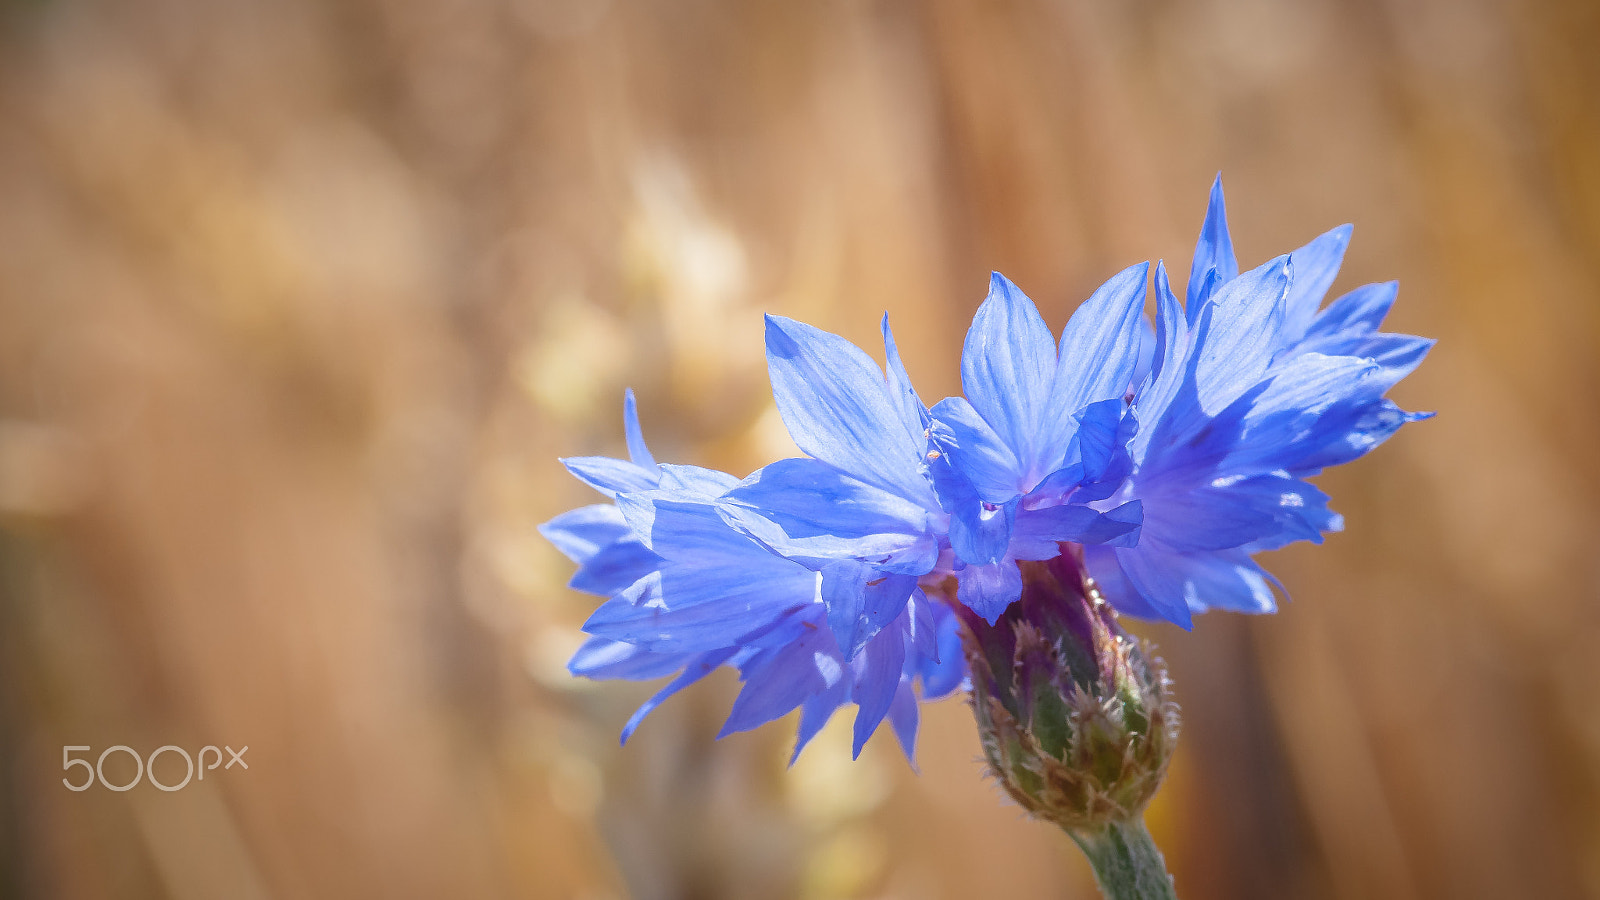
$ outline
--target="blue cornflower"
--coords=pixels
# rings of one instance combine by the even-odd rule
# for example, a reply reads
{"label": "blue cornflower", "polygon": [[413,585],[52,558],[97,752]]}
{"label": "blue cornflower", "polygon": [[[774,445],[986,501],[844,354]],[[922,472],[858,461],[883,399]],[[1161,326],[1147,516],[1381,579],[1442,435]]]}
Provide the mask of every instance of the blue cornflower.
{"label": "blue cornflower", "polygon": [[957,604],[992,626],[1024,592],[1024,572],[1059,557],[1078,559],[1118,611],[1190,626],[1191,614],[1211,607],[1262,612],[1274,609],[1273,580],[1250,555],[1342,528],[1323,494],[1303,479],[1363,454],[1421,415],[1402,411],[1382,395],[1420,362],[1432,341],[1377,331],[1397,289],[1393,283],[1362,287],[1317,310],[1341,263],[1350,228],[1336,228],[1295,252],[1240,275],[1229,239],[1219,179],[1198,245],[1183,305],[1171,291],[1164,263],[1155,267],[1156,326],[1143,317],[1150,268],[1144,262],[1119,272],[1078,308],[1057,340],[1023,292],[996,272],[965,340],[961,368],[963,394],[927,408],[909,381],[886,317],[882,321],[885,367],[842,338],[782,317],[767,316],[766,347],[774,400],[803,457],[775,462],[740,480],[719,471],[655,463],[640,433],[631,391],[624,406],[629,461],[594,457],[565,460],[569,471],[614,500],[566,513],[541,531],[580,566],[571,586],[609,597],[583,627],[592,636],[569,664],[575,675],[638,679],[678,675],[628,721],[623,740],[660,701],[724,664],[738,668],[745,683],[723,732],[742,730],[802,708],[797,754],[838,707],[856,703],[855,752],[887,715],[910,756],[916,731],[915,683],[927,698],[950,692],[965,679]]}
{"label": "blue cornflower", "polygon": [[568,663],[573,674],[602,679],[648,680],[678,673],[669,684],[639,708],[622,730],[625,742],[647,714],[672,695],[723,665],[737,667],[744,683],[722,734],[750,729],[801,707],[802,715],[795,756],[840,706],[853,702],[859,707],[855,723],[855,754],[887,716],[908,757],[913,753],[919,713],[912,683],[920,681],[924,698],[943,696],[959,686],[965,674],[955,618],[948,608],[918,594],[849,658],[840,652],[826,621],[818,573],[775,554],[724,522],[718,511],[721,495],[739,482],[732,476],[709,469],[656,464],[642,438],[631,390],[625,399],[625,424],[630,460],[590,457],[564,460],[570,472],[615,501],[566,512],[541,527],[541,532],[580,567],[570,586],[609,597],[583,626],[591,636]]}

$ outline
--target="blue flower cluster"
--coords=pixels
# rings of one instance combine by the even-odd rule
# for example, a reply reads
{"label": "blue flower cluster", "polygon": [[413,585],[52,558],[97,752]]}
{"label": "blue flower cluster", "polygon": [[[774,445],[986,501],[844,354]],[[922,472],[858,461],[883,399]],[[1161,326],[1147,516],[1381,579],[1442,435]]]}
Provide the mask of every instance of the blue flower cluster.
{"label": "blue flower cluster", "polygon": [[624,406],[629,460],[594,457],[564,460],[569,471],[613,501],[567,512],[540,530],[579,566],[571,587],[608,597],[583,627],[590,636],[568,668],[590,678],[673,679],[626,723],[624,741],[662,700],[724,664],[738,669],[744,685],[722,732],[746,730],[801,708],[796,756],[841,705],[855,703],[855,753],[887,716],[908,757],[914,750],[919,702],[955,691],[966,676],[954,603],[993,623],[1022,592],[1018,562],[1076,553],[1119,612],[1190,627],[1192,614],[1213,608],[1262,613],[1275,610],[1274,581],[1251,554],[1340,530],[1343,522],[1306,478],[1364,454],[1421,414],[1404,412],[1382,395],[1423,360],[1433,341],[1378,331],[1398,288],[1392,283],[1363,286],[1320,308],[1350,239],[1347,225],[1241,275],[1232,248],[1218,179],[1196,249],[1183,304],[1172,291],[1164,264],[1154,269],[1155,326],[1143,315],[1151,280],[1147,262],[1120,271],[1078,308],[1057,340],[1023,291],[997,273],[964,341],[961,368],[963,394],[926,407],[909,382],[886,317],[882,323],[886,368],[844,339],[783,317],[767,316],[766,349],[775,402],[803,457],[772,463],[742,480],[718,471],[655,463],[641,435],[631,391]]}

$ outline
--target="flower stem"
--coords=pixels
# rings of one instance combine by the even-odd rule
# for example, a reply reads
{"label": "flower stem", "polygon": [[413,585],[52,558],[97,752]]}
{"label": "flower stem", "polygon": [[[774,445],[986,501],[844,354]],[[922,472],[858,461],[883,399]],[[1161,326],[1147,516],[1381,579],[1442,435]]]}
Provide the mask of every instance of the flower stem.
{"label": "flower stem", "polygon": [[1172,880],[1165,868],[1164,859],[1140,817],[1129,821],[1112,823],[1097,831],[1068,831],[1070,835],[1089,859],[1105,900],[1177,900]]}

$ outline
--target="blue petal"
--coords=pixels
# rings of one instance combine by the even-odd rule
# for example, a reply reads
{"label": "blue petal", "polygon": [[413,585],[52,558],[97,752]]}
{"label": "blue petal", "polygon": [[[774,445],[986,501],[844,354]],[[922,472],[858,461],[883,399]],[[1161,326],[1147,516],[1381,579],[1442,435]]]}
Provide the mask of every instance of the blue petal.
{"label": "blue petal", "polygon": [[[585,631],[662,650],[701,649],[731,645],[770,625],[789,611],[816,603],[816,574],[776,555],[724,525],[712,507],[663,502],[655,503],[654,550],[665,559],[659,570],[635,582],[599,608],[585,625]],[[625,500],[634,500],[640,495],[625,495]]]}
{"label": "blue petal", "polygon": [[1401,334],[1369,333],[1351,330],[1333,335],[1311,337],[1296,346],[1293,351],[1298,354],[1315,353],[1331,356],[1350,356],[1370,359],[1385,370],[1386,389],[1399,381],[1417,367],[1436,342],[1430,339]]}
{"label": "blue petal", "polygon": [[1186,318],[1191,327],[1198,323],[1200,315],[1209,301],[1225,281],[1218,269],[1213,268],[1206,271],[1199,287],[1198,291],[1191,289],[1186,290]]}
{"label": "blue petal", "polygon": [[1157,332],[1159,348],[1151,380],[1137,395],[1134,405],[1139,421],[1152,423],[1133,437],[1130,449],[1135,460],[1144,461],[1149,448],[1159,437],[1161,444],[1176,444],[1203,418],[1194,383],[1198,355],[1194,350],[1210,331],[1215,306],[1205,304],[1192,329],[1170,288],[1164,264],[1158,264],[1155,279],[1158,309]]}
{"label": "blue petal", "polygon": [[1154,280],[1156,291],[1155,349],[1152,364],[1152,378],[1182,368],[1182,358],[1187,354],[1188,342],[1188,324],[1182,306],[1171,290],[1168,274],[1163,261],[1158,261]]}
{"label": "blue petal", "polygon": [[933,418],[932,437],[938,449],[986,502],[1003,503],[1021,493],[1023,488],[1023,474],[1020,461],[1013,449],[991,426],[965,398],[953,397],[939,402],[930,412]]}
{"label": "blue petal", "polygon": [[816,575],[798,564],[772,554],[746,540],[747,552],[692,554],[683,559],[669,558],[648,583],[635,583],[624,592],[635,605],[659,606],[668,609],[680,609],[704,602],[730,597],[766,593],[786,604],[814,600]]}
{"label": "blue petal", "polygon": [[766,316],[767,356],[774,397],[784,421],[797,445],[809,455],[834,465],[860,479],[930,507],[935,502],[928,484],[920,472],[924,445],[900,427],[899,397],[892,396],[884,375],[866,354],[842,338],[784,317]]}
{"label": "blue petal", "polygon": [[1148,546],[1131,548],[1118,548],[1113,551],[1128,587],[1141,598],[1145,605],[1157,618],[1171,622],[1186,630],[1192,629],[1192,618],[1185,581],[1179,571],[1177,561],[1186,558],[1174,552]]}
{"label": "blue petal", "polygon": [[[1069,453],[1070,464],[1048,475],[1035,486],[1024,499],[1023,508],[1032,509],[1057,504],[1073,493],[1085,480],[1084,466],[1081,461],[1073,458],[1081,454],[1076,446]],[[1076,444],[1082,436],[1081,432],[1074,440]]]}
{"label": "blue petal", "polygon": [[942,603],[935,603],[934,607],[937,624],[937,637],[938,653],[935,657],[923,656],[917,666],[917,674],[922,679],[923,699],[932,700],[944,697],[961,686],[967,674],[959,622],[954,613]]}
{"label": "blue petal", "polygon": [[889,709],[888,716],[902,750],[908,761],[915,765],[915,753],[916,739],[919,723],[919,705],[912,687],[910,679],[902,679],[898,686]]}
{"label": "blue petal", "polygon": [[1109,399],[1091,404],[1073,416],[1078,425],[1067,455],[1067,466],[1045,477],[1024,499],[1024,508],[1036,509],[1058,504],[1070,496],[1072,503],[1084,504],[1107,499],[1119,491],[1125,478],[1132,473],[1134,466],[1130,446],[1139,428],[1139,419],[1122,399]]}
{"label": "blue petal", "polygon": [[[1189,321],[1191,325],[1197,320],[1198,312],[1213,290],[1238,276],[1238,267],[1227,225],[1225,202],[1220,172],[1212,185],[1207,212],[1196,247],[1186,293]],[[1208,275],[1214,270],[1215,276]]]}
{"label": "blue petal", "polygon": [[862,653],[851,663],[855,678],[853,695],[859,707],[853,728],[853,758],[858,758],[862,749],[888,711],[900,684],[904,662],[904,641],[900,634],[892,629],[881,633],[863,648]]}
{"label": "blue petal", "polygon": [[708,675],[725,662],[731,662],[738,652],[737,648],[724,648],[704,654],[688,664],[680,675],[639,707],[626,723],[621,733],[621,743],[625,745],[647,715],[671,696]]}
{"label": "blue petal", "polygon": [[1400,334],[1375,334],[1353,348],[1352,355],[1367,357],[1381,367],[1382,371],[1380,378],[1387,390],[1412,372],[1423,360],[1436,344],[1436,340]]}
{"label": "blue petal", "polygon": [[912,386],[891,331],[887,312],[880,321],[885,347],[887,384],[903,426],[914,443],[925,444],[928,424],[928,411]]}
{"label": "blue petal", "polygon": [[750,729],[787,714],[813,694],[827,690],[830,686],[825,675],[836,671],[837,657],[832,655],[831,637],[825,629],[812,629],[804,633],[797,641],[758,653],[742,670],[744,685],[718,737]]}
{"label": "blue petal", "polygon": [[1199,356],[1195,368],[1196,392],[1201,407],[1208,415],[1215,415],[1261,379],[1278,349],[1284,314],[1284,303],[1290,283],[1288,257],[1281,256],[1224,284],[1210,303],[1213,310],[1211,325],[1198,349]]}
{"label": "blue petal", "polygon": [[1153,370],[1157,348],[1157,340],[1152,320],[1147,316],[1141,314],[1138,358],[1133,375],[1125,391],[1131,395],[1144,383]]}
{"label": "blue petal", "polygon": [[853,562],[837,562],[822,569],[821,596],[827,610],[827,620],[845,659],[854,659],[868,641],[874,638],[906,609],[907,600],[917,583],[916,577],[909,575],[885,575],[866,565]]}
{"label": "blue petal", "polygon": [[629,387],[625,392],[625,435],[631,461],[637,466],[646,469],[650,469],[657,465],[644,440],[638,419],[634,391]]}
{"label": "blue petal", "polygon": [[609,497],[624,492],[648,491],[654,489],[660,477],[655,470],[642,468],[630,462],[607,457],[567,457],[560,460],[570,473],[591,487]]}
{"label": "blue petal", "polygon": [[1311,474],[1321,469],[1349,462],[1369,452],[1388,439],[1404,424],[1430,418],[1435,414],[1406,412],[1390,401],[1384,400],[1362,407],[1341,409],[1327,415],[1318,421],[1317,431],[1307,437],[1305,452],[1298,454],[1294,471],[1303,474]]}
{"label": "blue petal", "polygon": [[575,676],[601,680],[615,679],[634,680],[650,680],[672,674],[680,670],[698,655],[694,653],[665,653],[653,651],[635,645],[606,638],[590,636],[575,653],[567,665],[568,671]]}
{"label": "blue petal", "polygon": [[1352,232],[1352,226],[1346,224],[1325,233],[1291,254],[1293,281],[1286,300],[1286,310],[1282,336],[1285,344],[1292,344],[1305,336],[1328,290],[1337,276]]}
{"label": "blue petal", "polygon": [[[1116,551],[1124,570],[1148,600],[1159,597],[1168,604],[1177,598],[1185,604],[1188,612],[1200,613],[1213,607],[1241,612],[1266,613],[1276,611],[1276,598],[1264,572],[1241,550],[1182,554],[1136,548]],[[1187,622],[1176,622],[1188,628]]]}
{"label": "blue petal", "polygon": [[743,644],[774,627],[786,616],[814,602],[815,588],[808,597],[790,585],[776,591],[751,584],[737,590],[726,585],[699,585],[696,596],[688,597],[684,591],[669,591],[675,602],[668,606],[656,592],[656,579],[646,579],[651,589],[643,593],[640,603],[631,602],[633,588],[602,603],[582,626],[586,633],[632,643],[656,652],[691,652]]}
{"label": "blue petal", "polygon": [[659,568],[663,560],[637,540],[623,540],[606,546],[582,563],[568,584],[573,589],[603,596],[625,588]]}
{"label": "blue petal", "polygon": [[1396,299],[1399,283],[1391,282],[1364,285],[1338,298],[1317,316],[1306,332],[1306,338],[1329,337],[1346,332],[1364,334],[1377,331]]}
{"label": "blue petal", "polygon": [[809,459],[791,459],[774,463],[758,471],[727,494],[720,511],[725,521],[777,553],[814,568],[834,559],[856,559],[873,562],[881,569],[920,576],[931,569],[936,561],[938,542],[928,525],[929,512],[901,497],[846,476],[828,464]]}
{"label": "blue petal", "polygon": [[574,509],[560,515],[537,527],[539,532],[562,553],[574,562],[581,564],[591,557],[603,547],[630,536],[631,532],[620,511],[611,504],[595,504]]}
{"label": "blue petal", "polygon": [[938,642],[939,638],[940,611],[948,611],[943,605],[929,599],[920,587],[912,591],[907,603],[907,613],[900,623],[912,653],[919,658],[930,658],[937,662],[940,650]]}
{"label": "blue petal", "polygon": [[917,575],[930,571],[936,565],[939,548],[937,538],[931,534],[885,533],[843,537],[826,532],[796,525],[794,520],[787,521],[787,527],[796,529],[793,533],[758,509],[730,504],[719,509],[729,526],[750,537],[773,554],[817,571],[836,560],[855,560],[870,563],[881,571]]}
{"label": "blue petal", "polygon": [[1055,340],[1032,301],[1002,275],[993,272],[988,296],[980,307],[967,334],[962,353],[962,381],[965,397],[1014,453],[1020,464],[1019,469],[1026,470],[1035,462],[1039,444],[1038,433],[1048,409],[1057,362]]}
{"label": "blue petal", "polygon": [[1330,509],[1328,496],[1308,483],[1279,473],[1247,479],[1238,484],[1238,489],[1261,493],[1267,506],[1272,507],[1277,524],[1276,532],[1243,548],[1249,552],[1276,549],[1296,541],[1304,540],[1321,544],[1324,534],[1342,531],[1344,518]]}
{"label": "blue petal", "polygon": [[677,492],[705,499],[714,499],[721,496],[739,483],[739,479],[732,475],[716,470],[696,466],[667,464],[659,466],[660,474],[659,490]]}
{"label": "blue petal", "polygon": [[1159,482],[1139,488],[1146,505],[1142,545],[1180,552],[1212,551],[1235,548],[1276,535],[1284,526],[1282,521],[1293,517],[1284,509],[1301,497],[1292,486],[1304,484],[1272,475],[1257,478],[1223,481],[1207,485],[1166,485]]}
{"label": "blue petal", "polygon": [[1303,353],[1275,368],[1269,384],[1251,400],[1249,412],[1245,416],[1248,434],[1254,435],[1268,423],[1283,422],[1286,416],[1314,416],[1350,398],[1362,402],[1376,398],[1389,386],[1376,379],[1381,368],[1370,359],[1345,356],[1329,356],[1318,353]]}
{"label": "blue petal", "polygon": [[1108,469],[1119,446],[1118,437],[1125,407],[1122,398],[1114,398],[1093,403],[1079,411],[1074,417],[1079,426],[1077,430],[1080,457],[1085,479],[1093,481],[1101,478]]}
{"label": "blue petal", "polygon": [[881,534],[920,535],[927,531],[928,510],[901,497],[857,480],[831,466],[815,460],[796,458],[777,461],[754,473],[725,495],[726,502],[754,509],[781,526],[792,537],[832,536],[858,538]]}
{"label": "blue petal", "polygon": [[968,503],[952,511],[949,534],[952,549],[962,561],[971,565],[980,565],[998,561],[1006,552],[1019,505],[1019,499],[998,506],[980,502]]}
{"label": "blue petal", "polygon": [[958,572],[958,600],[992,625],[1011,603],[1015,602],[1021,596],[1022,584],[1021,573],[1014,561],[1004,559],[995,563],[984,565],[970,565]]}
{"label": "blue petal", "polygon": [[1143,517],[1141,500],[1132,500],[1104,514],[1086,506],[1066,505],[1019,512],[1012,534],[1011,554],[1017,559],[1040,560],[1049,559],[1061,554],[1056,542],[1066,541],[1087,544],[1113,543],[1129,546],[1136,542]]}
{"label": "blue petal", "polygon": [[720,564],[742,564],[771,567],[782,572],[793,565],[774,556],[744,534],[732,528],[724,521],[717,504],[699,500],[691,501],[647,493],[619,495],[617,503],[636,537],[659,555],[671,559],[693,559],[708,567]]}
{"label": "blue petal", "polygon": [[828,667],[832,677],[831,683],[823,690],[808,697],[803,703],[796,743],[789,762],[792,766],[803,750],[827,723],[835,711],[850,698],[851,681],[842,677],[842,663],[835,662],[833,667]]}
{"label": "blue petal", "polygon": [[1120,405],[1139,363],[1142,316],[1149,270],[1148,262],[1140,262],[1113,276],[1079,307],[1063,331],[1052,393],[1041,424],[1041,435],[1036,457],[1029,461],[1037,475],[1061,467],[1069,441],[1076,429],[1074,414],[1099,401],[1116,400]]}
{"label": "blue petal", "polygon": [[1242,432],[1221,464],[1230,472],[1268,471],[1283,469],[1298,471],[1307,466],[1307,458],[1349,430],[1354,413],[1345,410],[1360,410],[1376,403],[1389,385],[1385,371],[1371,360],[1349,357],[1332,357],[1307,352],[1276,368],[1270,381],[1228,415],[1242,414]]}
{"label": "blue petal", "polygon": [[1100,593],[1121,614],[1152,620],[1167,619],[1164,615],[1156,611],[1132,585],[1124,573],[1118,560],[1119,551],[1109,546],[1085,546],[1083,551],[1086,566]]}
{"label": "blue petal", "polygon": [[1073,502],[1090,503],[1111,498],[1123,487],[1127,478],[1133,474],[1136,467],[1132,454],[1132,443],[1140,428],[1140,422],[1135,410],[1126,407],[1118,424],[1110,455],[1102,470],[1095,475],[1095,480],[1087,480],[1073,496]]}

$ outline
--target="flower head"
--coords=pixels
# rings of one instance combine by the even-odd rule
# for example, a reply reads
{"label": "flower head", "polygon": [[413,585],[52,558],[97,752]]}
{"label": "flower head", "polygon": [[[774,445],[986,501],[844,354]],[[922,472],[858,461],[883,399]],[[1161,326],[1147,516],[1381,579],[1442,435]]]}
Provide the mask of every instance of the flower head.
{"label": "flower head", "polygon": [[572,587],[608,597],[584,627],[592,636],[570,663],[573,673],[602,679],[678,676],[627,723],[623,738],[663,699],[723,664],[738,668],[745,683],[724,732],[746,729],[801,708],[799,750],[840,705],[856,703],[856,750],[889,717],[909,756],[916,728],[915,684],[927,698],[950,692],[965,678],[956,613],[971,637],[1020,627],[1009,612],[1040,573],[1081,564],[1116,611],[1190,626],[1192,614],[1212,608],[1265,612],[1276,608],[1272,580],[1251,554],[1340,529],[1343,522],[1306,478],[1360,456],[1421,415],[1403,412],[1382,395],[1420,362],[1432,341],[1377,331],[1396,293],[1394,283],[1359,288],[1318,310],[1349,242],[1348,225],[1241,275],[1233,254],[1218,180],[1181,304],[1162,264],[1154,268],[1155,327],[1143,317],[1151,270],[1142,262],[1113,276],[1078,308],[1057,339],[1023,292],[997,272],[967,334],[960,366],[964,394],[926,407],[910,382],[885,315],[883,367],[846,340],[781,316],[766,317],[766,355],[777,408],[804,457],[775,462],[742,479],[708,469],[656,464],[640,433],[631,391],[624,406],[629,460],[592,457],[565,460],[569,470],[613,501],[572,511],[544,525],[544,534],[579,565]]}

